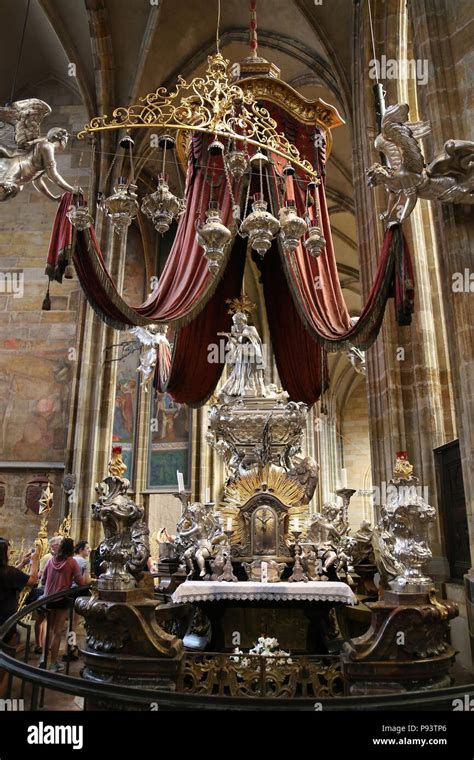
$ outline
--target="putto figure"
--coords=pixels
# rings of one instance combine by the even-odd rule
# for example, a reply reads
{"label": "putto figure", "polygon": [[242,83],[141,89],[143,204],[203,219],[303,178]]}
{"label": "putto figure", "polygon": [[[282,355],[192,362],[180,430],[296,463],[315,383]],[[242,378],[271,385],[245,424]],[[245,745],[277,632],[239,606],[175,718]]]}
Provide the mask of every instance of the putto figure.
{"label": "putto figure", "polygon": [[405,104],[397,104],[387,108],[382,120],[381,132],[374,142],[375,148],[386,156],[389,166],[383,166],[379,163],[373,164],[366,172],[369,186],[384,185],[389,194],[388,209],[380,215],[382,220],[404,222],[413,211],[419,198],[455,204],[474,204],[474,142],[459,140],[448,140],[444,146],[444,152],[426,167],[424,157],[419,145],[419,140],[431,132],[431,122],[408,122],[409,105]]}
{"label": "putto figure", "polygon": [[71,186],[57,171],[55,154],[64,150],[67,144],[67,130],[60,128],[51,128],[45,137],[40,135],[40,129],[43,119],[51,113],[51,108],[44,101],[37,99],[28,99],[14,102],[10,107],[0,108],[0,118],[5,124],[0,130],[0,201],[7,201],[15,197],[27,183],[32,182],[35,189],[57,202],[62,196],[53,194],[44,181],[45,177],[63,190],[76,194],[82,193],[81,188]]}

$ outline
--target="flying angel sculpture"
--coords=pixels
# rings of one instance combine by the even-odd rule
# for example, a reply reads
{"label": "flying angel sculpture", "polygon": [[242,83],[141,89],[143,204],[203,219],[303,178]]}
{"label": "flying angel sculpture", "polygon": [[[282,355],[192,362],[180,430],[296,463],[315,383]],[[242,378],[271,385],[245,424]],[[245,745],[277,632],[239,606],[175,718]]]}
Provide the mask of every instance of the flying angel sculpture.
{"label": "flying angel sculpture", "polygon": [[63,151],[67,144],[67,130],[60,128],[51,128],[45,136],[41,136],[40,129],[43,119],[52,112],[50,106],[42,100],[32,98],[14,102],[10,106],[0,108],[0,120],[4,123],[0,130],[0,201],[8,201],[15,197],[27,183],[32,182],[35,189],[55,201],[59,201],[62,195],[55,195],[45,183],[45,177],[63,190],[77,194],[81,192],[81,188],[71,186],[57,170],[55,154]]}
{"label": "flying angel sculpture", "polygon": [[148,328],[137,326],[130,329],[129,332],[137,338],[140,343],[140,364],[136,371],[142,375],[141,386],[147,391],[147,385],[150,379],[154,374],[156,365],[158,360],[158,353],[160,345],[170,346],[166,335],[167,329],[167,325],[149,325]]}
{"label": "flying angel sculpture", "polygon": [[384,185],[389,194],[387,210],[379,217],[384,221],[396,221],[403,223],[413,211],[419,198],[455,204],[474,204],[474,142],[459,140],[448,140],[444,146],[444,151],[427,166],[418,141],[432,131],[430,122],[408,122],[409,106],[406,104],[397,104],[387,108],[382,120],[381,132],[374,141],[375,148],[387,157],[388,167],[375,162],[366,172],[369,186]]}

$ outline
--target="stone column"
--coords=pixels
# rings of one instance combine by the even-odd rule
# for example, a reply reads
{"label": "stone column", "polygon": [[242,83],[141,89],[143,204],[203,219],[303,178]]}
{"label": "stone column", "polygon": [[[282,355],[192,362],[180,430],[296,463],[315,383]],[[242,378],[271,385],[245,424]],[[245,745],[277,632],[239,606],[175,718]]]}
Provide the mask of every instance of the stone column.
{"label": "stone column", "polygon": [[[433,157],[439,152],[447,138],[472,139],[472,126],[474,115],[474,105],[472,97],[472,36],[474,32],[474,21],[472,17],[472,4],[466,0],[453,3],[442,0],[414,0],[408,7],[412,27],[414,55],[418,58],[428,60],[430,68],[427,86],[418,88],[419,107],[425,118],[432,121],[432,134],[425,140],[427,156]],[[472,205],[465,210],[461,207],[433,204],[433,215],[438,245],[438,261],[443,301],[446,311],[448,347],[452,370],[457,431],[459,439],[471,550],[471,562],[474,555],[474,468],[473,459],[474,437],[474,337],[472,327],[474,318],[473,297],[472,292],[452,292],[453,274],[473,271],[474,226]],[[474,601],[474,570],[470,570],[468,581],[470,585],[470,599]],[[474,633],[474,604],[471,609],[471,633]]]}
{"label": "stone column", "polygon": [[[112,432],[117,367],[115,362],[104,363],[104,348],[116,341],[116,332],[101,321],[85,300],[81,312],[78,345],[77,375],[74,391],[73,419],[69,447],[71,455],[71,469],[77,476],[77,509],[73,515],[72,533],[75,537],[88,538],[92,546],[96,545],[100,536],[100,526],[90,523],[90,505],[93,501],[95,484],[106,469],[111,452]],[[100,243],[104,246],[107,265],[120,292],[122,286],[126,247],[126,236],[120,238],[114,234],[102,215],[98,215],[96,229]]]}
{"label": "stone column", "polygon": [[[381,487],[391,469],[397,449],[407,450],[428,491],[430,502],[436,505],[436,482],[432,449],[452,437],[452,423],[449,412],[449,374],[444,350],[443,317],[439,293],[438,272],[430,249],[433,239],[426,210],[420,208],[403,227],[410,246],[415,272],[415,311],[411,327],[398,327],[394,318],[392,301],[388,303],[383,327],[375,344],[367,353],[367,370],[371,453],[374,485]],[[386,206],[385,190],[375,191],[366,187],[365,170],[378,158],[373,147],[373,140],[376,134],[375,113],[372,88],[375,81],[369,77],[369,62],[373,57],[366,4],[356,4],[355,10],[354,87],[354,185],[359,237],[360,264],[364,301],[368,294],[382,243],[383,225],[378,220],[378,215]],[[405,6],[400,0],[390,0],[382,3],[375,3],[373,9],[376,55],[398,60],[406,56],[407,40],[403,33]],[[443,552],[439,524],[433,542],[435,565],[432,571],[438,577],[447,575],[447,565]],[[382,81],[387,91],[386,104],[395,103],[407,95],[406,86],[400,79]]]}

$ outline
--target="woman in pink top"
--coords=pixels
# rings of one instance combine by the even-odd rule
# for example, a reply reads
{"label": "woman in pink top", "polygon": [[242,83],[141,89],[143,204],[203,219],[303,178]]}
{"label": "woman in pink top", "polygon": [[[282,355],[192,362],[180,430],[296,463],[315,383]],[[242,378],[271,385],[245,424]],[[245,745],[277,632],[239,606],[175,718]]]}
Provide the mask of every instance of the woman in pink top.
{"label": "woman in pink top", "polygon": [[[43,574],[43,580],[45,588],[45,597],[71,588],[73,581],[79,586],[85,584],[79,565],[73,557],[74,551],[74,543],[72,539],[64,538],[60,546],[57,555],[49,560],[45,567]],[[64,666],[58,662],[59,649],[69,607],[68,598],[48,604],[48,607],[51,611],[50,615],[51,645],[50,644],[51,660],[50,669],[57,672],[64,670]]]}

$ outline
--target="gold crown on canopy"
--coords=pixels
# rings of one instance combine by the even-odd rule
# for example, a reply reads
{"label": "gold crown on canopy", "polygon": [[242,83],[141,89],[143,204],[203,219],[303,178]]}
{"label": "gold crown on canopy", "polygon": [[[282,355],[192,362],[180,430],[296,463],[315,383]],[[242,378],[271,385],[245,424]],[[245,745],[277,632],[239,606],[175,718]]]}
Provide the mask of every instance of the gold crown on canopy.
{"label": "gold crown on canopy", "polygon": [[[261,95],[250,85],[241,86],[232,81],[229,61],[218,53],[208,57],[208,63],[204,76],[193,78],[189,83],[180,75],[175,89],[171,91],[161,87],[141,98],[139,103],[115,109],[111,117],[106,115],[94,117],[79,134],[79,138],[109,130],[148,128],[209,133],[220,138],[226,138],[238,145],[251,144],[262,150],[279,155],[303,171],[312,179],[318,179],[318,173],[311,163],[302,157],[296,146],[289,141],[283,133],[277,131],[277,123],[270,115],[267,109],[259,104]],[[318,105],[323,109],[321,123],[326,130],[343,122],[334,108],[320,101]],[[331,120],[327,119],[327,109],[331,109]]]}

